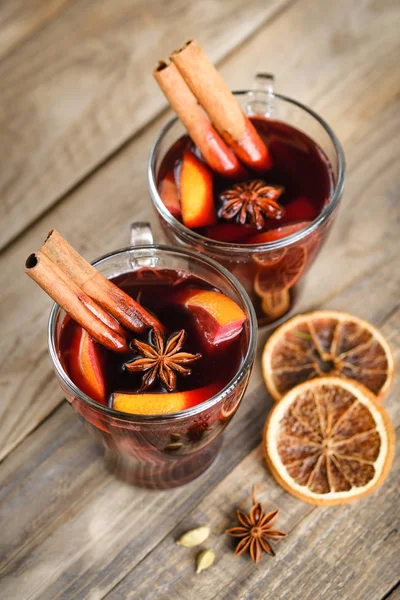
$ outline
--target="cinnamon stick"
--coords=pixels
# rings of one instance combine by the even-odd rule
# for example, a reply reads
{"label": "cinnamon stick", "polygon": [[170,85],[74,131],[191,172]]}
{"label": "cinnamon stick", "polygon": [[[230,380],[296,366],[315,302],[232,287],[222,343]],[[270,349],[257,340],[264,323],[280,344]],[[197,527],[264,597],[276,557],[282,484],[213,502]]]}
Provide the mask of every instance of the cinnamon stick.
{"label": "cinnamon stick", "polygon": [[199,105],[196,98],[191,91],[176,66],[172,63],[168,65],[161,60],[154,71],[153,75],[167,99],[169,103],[188,132],[191,138],[201,153],[206,163],[214,170],[224,176],[236,178],[245,175],[245,170],[233,152],[217,132]]}
{"label": "cinnamon stick", "polygon": [[126,352],[128,348],[126,340],[123,334],[107,324],[111,317],[105,314],[100,307],[95,307],[95,303],[72,281],[68,279],[64,272],[44,254],[40,251],[28,257],[25,264],[25,272],[58,304],[98,342],[111,350],[119,352]]}
{"label": "cinnamon stick", "polygon": [[125,327],[135,332],[139,333],[148,328],[155,328],[164,332],[164,327],[159,321],[132,298],[105,277],[71,247],[68,243],[54,228],[50,232],[41,249],[42,253],[63,270],[69,278],[91,298],[112,315]]}
{"label": "cinnamon stick", "polygon": [[264,171],[272,167],[272,160],[267,148],[251,122],[243,112],[236,99],[197,42],[193,39],[180,49],[171,54],[170,59],[176,66],[190,89],[210,118],[212,123],[224,139],[232,148],[241,161],[257,171]]}
{"label": "cinnamon stick", "polygon": [[[56,267],[57,277],[61,278],[74,292],[75,294],[87,308],[107,326],[115,331],[120,336],[125,339],[125,332],[121,325],[114,317],[104,310],[91,298],[86,294],[56,265],[53,265]],[[40,250],[36,253],[37,259],[44,261],[46,265],[49,260],[43,252]]]}

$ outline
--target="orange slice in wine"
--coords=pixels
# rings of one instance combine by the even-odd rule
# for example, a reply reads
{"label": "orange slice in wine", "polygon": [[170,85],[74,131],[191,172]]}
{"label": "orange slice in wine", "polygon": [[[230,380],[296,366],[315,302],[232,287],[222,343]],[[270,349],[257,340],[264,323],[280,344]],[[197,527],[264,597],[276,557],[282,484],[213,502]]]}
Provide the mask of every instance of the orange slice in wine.
{"label": "orange slice in wine", "polygon": [[252,256],[253,261],[258,265],[262,267],[274,267],[283,259],[286,254],[287,250],[286,248],[279,248],[281,249],[271,250],[265,253],[254,253]]}
{"label": "orange slice in wine", "polygon": [[213,178],[212,173],[208,167],[198,158],[188,150],[184,152],[180,176],[180,200],[181,204],[182,218],[184,225],[190,228],[198,228],[216,224],[217,219],[213,196]]}
{"label": "orange slice in wine", "polygon": [[278,483],[291,494],[304,501],[318,505],[329,505],[346,503],[372,492],[382,484],[389,472],[394,457],[395,435],[392,423],[384,408],[378,403],[375,396],[363,386],[356,382],[335,377],[325,377],[300,384],[287,393],[271,410],[264,429],[263,444],[267,464]]}
{"label": "orange slice in wine", "polygon": [[127,413],[146,415],[160,415],[178,412],[195,406],[211,398],[221,389],[221,385],[215,383],[204,387],[189,391],[165,393],[114,393],[112,396],[112,407],[116,410]]}
{"label": "orange slice in wine", "polygon": [[166,207],[169,211],[174,217],[179,219],[181,216],[181,208],[179,199],[177,186],[175,180],[174,171],[172,170],[166,174],[160,185],[160,189],[159,193],[162,200]]}
{"label": "orange slice in wine", "polygon": [[366,321],[352,315],[335,311],[317,311],[292,318],[276,330],[266,343],[262,358],[263,375],[267,388],[274,399],[278,400],[288,391],[296,385],[310,379],[329,375],[352,379],[362,384],[378,397],[383,398],[391,385],[394,369],[394,361],[389,347],[385,339],[375,327]]}
{"label": "orange slice in wine", "polygon": [[246,316],[244,312],[238,304],[224,294],[220,292],[198,289],[193,288],[178,292],[173,298],[174,303],[183,305],[190,311],[196,321],[198,328],[203,334],[207,342],[211,344],[217,344],[234,338],[241,332]]}
{"label": "orange slice in wine", "polygon": [[298,280],[303,273],[307,265],[307,249],[303,246],[296,246],[287,249],[283,256],[276,264],[261,266],[257,272],[254,279],[254,289],[258,296],[263,298],[265,294],[269,294],[286,290],[293,286]]}
{"label": "orange slice in wine", "polygon": [[[288,225],[275,228],[252,236],[246,240],[246,243],[257,244],[262,244],[275,241],[286,237],[306,227],[311,222],[305,221],[303,222],[295,223]],[[287,252],[287,248],[281,248],[279,249],[271,250],[261,253],[255,253],[251,256],[254,262],[263,267],[275,267],[283,258]]]}
{"label": "orange slice in wine", "polygon": [[263,313],[267,316],[272,320],[276,320],[285,314],[289,310],[290,306],[290,294],[289,290],[285,290],[271,293],[270,294],[266,293],[262,298],[261,306]]}
{"label": "orange slice in wine", "polygon": [[229,419],[234,415],[237,410],[247,388],[247,382],[243,389],[241,390],[236,389],[232,392],[225,398],[221,404],[221,408],[220,412],[221,420],[225,420]]}
{"label": "orange slice in wine", "polygon": [[286,237],[303,229],[309,225],[312,221],[300,221],[302,222],[294,223],[290,224],[273,229],[260,233],[254,235],[250,237],[246,240],[246,243],[253,244],[262,244],[278,240]]}
{"label": "orange slice in wine", "polygon": [[78,329],[71,344],[71,350],[69,368],[71,378],[78,387],[86,394],[96,401],[104,404],[105,398],[105,383],[103,374],[104,366],[104,350],[90,336],[84,329]]}

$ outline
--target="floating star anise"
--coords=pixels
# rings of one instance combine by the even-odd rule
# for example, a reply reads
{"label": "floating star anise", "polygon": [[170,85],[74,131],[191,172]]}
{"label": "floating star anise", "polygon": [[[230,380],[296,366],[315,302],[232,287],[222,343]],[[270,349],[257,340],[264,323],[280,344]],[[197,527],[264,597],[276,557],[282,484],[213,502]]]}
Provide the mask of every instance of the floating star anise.
{"label": "floating star anise", "polygon": [[235,554],[240,555],[249,550],[252,559],[256,564],[261,559],[263,551],[273,556],[276,554],[266,539],[268,538],[279,540],[287,535],[279,530],[270,529],[275,521],[279,511],[275,510],[265,514],[260,503],[256,501],[255,494],[255,487],[254,485],[252,498],[253,506],[249,515],[239,510],[237,512],[237,517],[241,526],[226,530],[226,534],[230,535],[234,537],[242,538],[236,547]]}
{"label": "floating star anise", "polygon": [[243,225],[247,223],[261,229],[264,225],[267,219],[281,219],[285,212],[284,208],[277,203],[284,190],[282,187],[278,186],[267,185],[263,180],[252,180],[236,184],[231,188],[221,193],[219,197],[222,203],[222,207],[219,212],[220,218],[229,221],[234,220]]}
{"label": "floating star anise", "polygon": [[190,375],[191,370],[185,366],[201,358],[202,354],[193,354],[181,351],[186,338],[186,332],[183,330],[170,336],[166,341],[162,334],[154,328],[151,332],[151,342],[150,344],[137,340],[133,340],[132,344],[140,356],[124,364],[124,368],[131,372],[144,372],[142,383],[139,392],[149,388],[156,382],[157,378],[162,382],[169,391],[173,391],[176,387],[176,373],[180,374],[184,376]]}

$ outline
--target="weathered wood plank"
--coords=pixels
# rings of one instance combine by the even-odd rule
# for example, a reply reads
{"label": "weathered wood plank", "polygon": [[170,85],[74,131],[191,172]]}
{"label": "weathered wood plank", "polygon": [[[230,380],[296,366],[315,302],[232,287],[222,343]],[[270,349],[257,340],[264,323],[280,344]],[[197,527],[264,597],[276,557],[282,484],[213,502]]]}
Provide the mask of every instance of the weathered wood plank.
{"label": "weathered wood plank", "polygon": [[[21,272],[24,260],[29,253],[37,248],[51,227],[57,227],[81,253],[89,258],[127,244],[127,224],[132,220],[148,219],[151,215],[145,173],[147,152],[161,124],[158,120],[151,128],[34,227],[21,239],[0,256],[0,314],[4,315],[0,345],[2,404],[0,408],[0,458],[5,455],[48,415],[61,400],[47,355],[46,344],[46,324],[51,301],[26,277],[15,277],[15,273]],[[344,141],[348,152],[349,174],[342,210],[329,242],[307,277],[301,308],[309,308],[351,281],[370,265],[378,265],[398,251],[400,205],[397,201],[396,190],[399,180],[399,172],[392,158],[396,156],[400,132],[396,126],[399,107],[397,103],[384,108],[379,104],[375,117]],[[357,99],[354,98],[354,113],[357,120]],[[260,43],[264,44],[265,32],[260,34]],[[368,152],[372,140],[375,153]],[[371,182],[366,190],[365,181]],[[232,59],[232,70],[236,62]]]}
{"label": "weathered wood plank", "polygon": [[383,596],[382,596],[381,600],[399,600],[400,598],[400,581],[397,585],[389,595]]}
{"label": "weathered wood plank", "polygon": [[214,0],[207,5],[182,0],[171,2],[132,0],[91,0],[73,4],[58,20],[30,39],[0,64],[0,104],[1,108],[0,147],[7,149],[7,161],[0,175],[0,222],[0,247],[6,244],[147,123],[167,104],[152,79],[151,72],[158,60],[195,33],[211,57],[217,61],[230,52],[265,21],[286,4],[289,0],[251,0],[247,2]]}
{"label": "weathered wood plank", "polygon": [[[193,580],[192,564],[186,555],[181,558],[171,546],[171,539],[197,522],[215,522],[208,514],[219,507],[226,512],[221,531],[232,516],[232,501],[243,502],[253,482],[264,482],[268,487],[267,500],[283,508],[282,528],[293,528],[313,508],[297,501],[281,490],[270,478],[258,451],[243,461],[228,478],[228,488],[222,483],[218,492],[210,492],[259,441],[264,420],[271,403],[266,393],[257,368],[252,381],[252,392],[247,394],[238,414],[228,429],[223,453],[218,463],[206,476],[183,488],[166,492],[149,492],[120,484],[104,472],[99,455],[93,443],[65,407],[61,408],[5,460],[0,471],[0,508],[4,524],[0,541],[2,557],[2,590],[6,595],[54,600],[60,597],[87,598],[101,598],[138,565],[123,585],[123,592],[137,591],[135,598],[146,598],[147,578],[155,572],[160,586],[168,585],[180,597],[179,577],[184,587],[204,580]],[[348,289],[344,290],[330,305],[334,308],[345,302],[347,311],[357,311],[366,286],[381,290],[391,274],[396,286],[400,288],[400,272],[395,270],[396,258],[379,269],[374,269]],[[392,312],[399,300],[388,293],[370,303],[368,316],[373,322],[383,325],[382,330],[394,347],[396,360],[400,360],[400,311]],[[400,405],[396,402],[400,383],[397,379],[387,405],[395,424],[400,424]],[[387,484],[382,494],[375,494],[375,515],[380,512],[382,499],[389,489]],[[360,511],[361,503],[354,504],[349,519]],[[315,544],[309,543],[306,548],[310,554],[304,561],[310,560]],[[217,579],[210,589],[217,594],[221,581]],[[225,573],[238,573],[237,561]],[[149,559],[152,571],[143,567]],[[292,542],[301,543],[294,532]],[[243,569],[243,577],[250,572],[248,566]],[[338,509],[332,509],[331,516],[337,514]],[[179,569],[179,576],[174,577],[175,569]],[[191,513],[200,501],[200,508]],[[165,573],[158,573],[163,564]],[[236,583],[245,579],[235,577]]]}
{"label": "weathered wood plank", "polygon": [[[268,407],[263,389],[260,385],[257,390],[246,396],[246,402],[240,410],[241,416],[233,422],[227,433],[224,451],[214,469],[188,486],[166,492],[151,492],[119,483],[105,471],[101,454],[96,445],[68,406],[63,406],[6,459],[0,470],[0,511],[3,523],[0,544],[0,575],[2,579],[2,593],[7,597],[54,599],[58,597],[82,597],[79,588],[98,577],[98,562],[120,562],[117,570],[110,571],[111,579],[100,586],[105,593],[130,570],[133,561],[140,561],[146,554],[150,544],[160,541],[165,533],[175,525],[177,514],[186,514],[204,495],[208,487],[212,487],[258,444]],[[127,544],[133,538],[138,545],[133,551]],[[147,509],[157,516],[154,520],[148,518]],[[82,580],[82,566],[86,575]]]}
{"label": "weathered wood plank", "polygon": [[[316,508],[300,502],[287,494],[276,484],[267,470],[260,446],[225,478],[188,517],[184,518],[153,552],[126,576],[123,581],[106,596],[107,600],[151,597],[155,600],[170,597],[190,599],[201,596],[202,600],[239,598],[243,600],[275,598],[290,598],[294,600],[333,600],[339,598],[348,598],[352,600],[378,600],[396,584],[399,578],[398,561],[400,549],[399,517],[397,508],[398,488],[400,481],[400,458],[398,454],[392,471],[384,487],[369,497],[354,504],[340,507]],[[270,508],[279,507],[281,512],[277,527],[289,533],[288,538],[279,544],[276,559],[265,556],[261,567],[255,567],[247,557],[235,557],[230,550],[234,545],[224,534],[225,529],[235,523],[234,509],[236,505],[248,510],[251,504],[249,497],[252,483],[264,492],[258,496]],[[215,549],[217,557],[216,565],[200,576],[195,575],[194,558],[199,550],[188,551],[175,545],[174,541],[185,531],[201,523],[211,527],[212,537],[203,545]],[[400,411],[397,400],[400,384],[398,379],[386,404],[396,425],[400,424]],[[387,335],[395,334],[400,342],[400,310],[398,309],[383,325],[383,332]],[[358,292],[356,288],[354,296],[348,291],[357,306]],[[396,356],[400,359],[400,346],[396,344]],[[377,278],[371,277],[368,281],[377,283]]]}
{"label": "weathered wood plank", "polygon": [[[400,459],[398,454],[389,481],[380,492],[357,504],[334,508],[314,509],[290,497],[277,487],[271,476],[266,470],[260,447],[231,473],[153,552],[112,591],[106,596],[107,600],[146,598],[162,599],[174,597],[184,599],[200,597],[205,600],[239,598],[243,600],[262,600],[273,597],[297,600],[332,600],[340,598],[355,600],[379,600],[398,581],[398,558],[400,546],[396,508],[400,470]],[[222,532],[236,522],[233,509],[237,506],[249,511],[249,491],[242,482],[257,482],[263,491],[258,498],[270,509],[280,507],[279,528],[289,533],[288,538],[275,545],[277,556],[273,559],[265,555],[260,566],[253,565],[248,557],[236,557],[233,553],[233,544]],[[216,564],[200,576],[195,575],[195,557],[199,550],[186,551],[174,545],[174,541],[187,528],[199,523],[209,525],[213,533],[204,546],[213,548],[217,556]]]}
{"label": "weathered wood plank", "polygon": [[24,0],[12,0],[12,2],[2,2],[0,5],[0,59],[15,49],[56,17],[69,5],[75,0],[48,0],[44,2],[41,0],[31,0],[27,2]]}

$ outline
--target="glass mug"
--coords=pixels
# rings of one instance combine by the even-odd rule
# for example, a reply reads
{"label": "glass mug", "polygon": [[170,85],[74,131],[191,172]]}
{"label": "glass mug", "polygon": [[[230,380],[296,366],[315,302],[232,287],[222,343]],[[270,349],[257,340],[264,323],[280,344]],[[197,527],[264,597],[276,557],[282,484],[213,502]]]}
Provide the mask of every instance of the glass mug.
{"label": "glass mug", "polygon": [[171,214],[165,206],[158,192],[157,181],[160,166],[168,150],[187,131],[176,117],[171,119],[160,132],[151,150],[148,167],[148,174],[150,194],[165,236],[170,243],[203,253],[220,263],[236,276],[248,293],[255,307],[259,325],[271,324],[275,326],[291,314],[298,294],[300,281],[317,256],[335,218],[343,191],[345,175],[345,162],[343,150],[337,138],[326,122],[309,108],[290,98],[273,92],[272,86],[273,76],[260,74],[255,78],[259,89],[233,92],[247,115],[260,115],[274,118],[303,132],[319,145],[329,160],[332,168],[334,182],[331,196],[316,219],[302,230],[275,241],[259,244],[245,244],[221,242],[207,238],[186,227]]}
{"label": "glass mug", "polygon": [[206,257],[201,257],[193,252],[166,246],[154,245],[149,224],[133,224],[131,231],[131,247],[108,254],[93,262],[97,269],[108,278],[116,276],[145,267],[184,270],[206,280],[237,302],[246,314],[243,339],[243,357],[239,368],[231,381],[219,393],[198,405],[172,414],[146,416],[122,413],[98,403],[80,390],[69,378],[60,361],[59,344],[62,326],[66,313],[56,304],[52,307],[48,329],[48,342],[51,361],[62,389],[68,401],[90,430],[102,443],[105,448],[106,465],[117,477],[135,485],[158,489],[172,488],[189,482],[207,470],[217,458],[222,442],[222,433],[237,409],[246,390],[255,355],[257,332],[257,322],[253,306],[244,289],[223,267]]}

